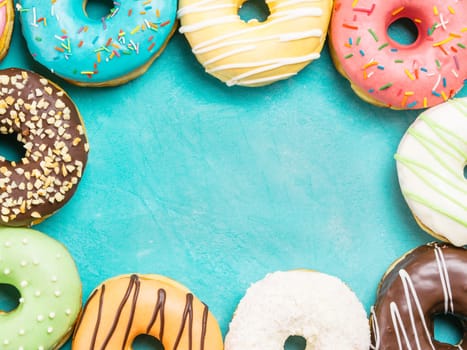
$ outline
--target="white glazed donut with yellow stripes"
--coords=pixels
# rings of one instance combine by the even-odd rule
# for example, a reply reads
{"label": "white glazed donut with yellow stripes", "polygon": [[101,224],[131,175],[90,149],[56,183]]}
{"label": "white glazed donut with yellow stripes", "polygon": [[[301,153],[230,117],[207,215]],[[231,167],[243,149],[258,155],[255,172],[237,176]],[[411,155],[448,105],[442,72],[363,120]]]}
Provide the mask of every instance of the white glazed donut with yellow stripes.
{"label": "white glazed donut with yellow stripes", "polygon": [[181,22],[180,32],[184,33],[194,53],[207,72],[224,82],[229,86],[237,85],[253,87],[267,85],[293,76],[311,62],[319,57],[324,44],[332,10],[332,0],[272,0],[266,1],[270,11],[268,18],[263,23],[253,19],[246,23],[239,17],[238,12],[245,0],[181,0],[178,15]]}
{"label": "white glazed donut with yellow stripes", "polygon": [[402,139],[396,155],[398,176],[402,192],[407,203],[420,226],[430,234],[444,241],[448,241],[457,246],[467,245],[467,180],[464,174],[464,170],[467,164],[467,98],[452,100],[431,108],[422,113],[410,127]]}

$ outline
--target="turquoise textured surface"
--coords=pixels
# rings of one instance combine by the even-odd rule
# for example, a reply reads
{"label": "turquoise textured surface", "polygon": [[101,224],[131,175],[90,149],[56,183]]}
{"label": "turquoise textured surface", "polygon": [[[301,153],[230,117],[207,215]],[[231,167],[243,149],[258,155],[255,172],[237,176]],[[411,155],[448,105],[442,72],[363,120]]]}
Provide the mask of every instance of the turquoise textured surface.
{"label": "turquoise textured surface", "polygon": [[[28,53],[17,21],[10,51],[0,68],[17,66],[35,70],[61,85],[73,98],[85,121],[91,149],[87,168],[76,194],[64,208],[35,228],[64,243],[76,261],[83,283],[83,300],[104,280],[116,275],[133,272],[164,274],[183,283],[211,308],[225,334],[236,306],[250,284],[264,277],[268,272],[298,268],[314,269],[340,277],[353,289],[369,313],[380,277],[394,260],[412,248],[433,240],[416,225],[400,193],[393,156],[401,137],[419,112],[386,110],[369,105],[358,98],[334,68],[326,45],[320,58],[293,78],[264,88],[229,88],[202,71],[182,34],[176,34],[160,57],[142,77],[120,87],[96,89],[75,87],[64,82],[35,63]],[[458,96],[467,96],[465,87]]]}

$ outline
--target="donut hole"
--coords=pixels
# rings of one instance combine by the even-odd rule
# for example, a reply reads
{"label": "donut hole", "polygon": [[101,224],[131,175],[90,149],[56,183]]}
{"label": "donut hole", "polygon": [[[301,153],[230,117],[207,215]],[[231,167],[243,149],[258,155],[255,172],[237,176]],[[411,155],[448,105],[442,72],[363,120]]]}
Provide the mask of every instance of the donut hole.
{"label": "donut hole", "polygon": [[284,350],[304,350],[306,347],[306,340],[304,337],[300,336],[293,335],[288,337],[284,344]]}
{"label": "donut hole", "polygon": [[114,0],[84,0],[84,11],[88,17],[92,19],[99,20],[104,17],[110,14],[114,8]]}
{"label": "donut hole", "polygon": [[19,162],[25,155],[26,150],[23,143],[17,140],[17,134],[2,134],[0,137],[0,156],[4,158],[9,161]]}
{"label": "donut hole", "polygon": [[437,314],[433,316],[434,330],[434,339],[439,342],[455,346],[459,344],[463,338],[463,324],[460,318],[452,314]]}
{"label": "donut hole", "polygon": [[403,17],[398,19],[390,24],[387,31],[389,38],[396,43],[402,46],[409,46],[415,43],[419,37],[419,33],[418,28],[414,21],[408,18]]}
{"label": "donut hole", "polygon": [[262,22],[266,21],[270,14],[270,10],[267,4],[264,0],[248,0],[243,2],[239,8],[238,13],[239,17],[245,22],[247,23],[251,21],[255,21]]}
{"label": "donut hole", "polygon": [[134,350],[164,350],[164,348],[161,342],[156,338],[152,336],[144,334],[137,336],[134,340],[131,347]]}
{"label": "donut hole", "polygon": [[21,296],[17,288],[12,285],[8,284],[0,283],[0,314],[4,313],[8,313],[14,311],[19,305],[19,301]]}

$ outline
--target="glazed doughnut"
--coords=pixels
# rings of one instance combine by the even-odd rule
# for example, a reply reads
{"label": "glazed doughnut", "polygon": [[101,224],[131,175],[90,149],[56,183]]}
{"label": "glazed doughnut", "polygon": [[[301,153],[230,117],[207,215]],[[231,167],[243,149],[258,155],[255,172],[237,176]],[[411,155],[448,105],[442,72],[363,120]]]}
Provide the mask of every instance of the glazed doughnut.
{"label": "glazed doughnut", "polygon": [[0,312],[0,349],[24,349],[52,350],[60,348],[70,335],[81,308],[81,283],[77,269],[72,258],[64,246],[46,235],[34,230],[25,228],[10,228],[2,227],[0,231],[0,283],[14,286],[19,291],[20,297],[17,308],[7,313]]}
{"label": "glazed doughnut", "polygon": [[432,316],[439,314],[454,314],[464,318],[467,314],[467,300],[465,296],[465,281],[467,277],[467,254],[465,249],[456,247],[446,244],[431,243],[414,249],[395,262],[384,275],[378,289],[376,302],[372,310],[370,318],[372,331],[372,349],[376,350],[403,349],[462,349],[461,345],[467,341],[467,333],[464,327],[462,341],[456,345],[445,344],[435,340],[433,335],[434,325]]}
{"label": "glazed doughnut", "polygon": [[[330,30],[330,44],[331,52],[336,68],[349,80],[354,91],[364,100],[373,104],[398,109],[415,109],[429,107],[443,102],[452,97],[462,88],[467,77],[467,14],[464,1],[452,0],[431,0],[422,2],[402,0],[395,0],[379,2],[372,0],[336,0]],[[418,35],[416,41],[409,45],[404,45],[397,42],[388,35],[388,27],[399,19],[408,19],[417,27]]]}
{"label": "glazed doughnut", "polygon": [[302,336],[306,341],[306,350],[316,349],[325,350],[368,350],[370,343],[370,331],[365,310],[353,292],[338,278],[317,272],[304,270],[295,270],[284,272],[276,272],[269,274],[262,280],[253,284],[247,291],[245,296],[241,299],[230,325],[225,340],[225,350],[264,349],[276,350],[284,349],[284,345],[289,336]]}
{"label": "glazed doughnut", "polygon": [[216,320],[209,310],[207,306],[198,299],[185,287],[166,277],[158,275],[140,275],[134,274],[115,277],[101,284],[91,295],[85,306],[74,332],[72,346],[73,350],[114,349],[131,350],[134,339],[139,335],[148,334],[159,340],[165,349],[216,350],[223,350],[222,335]]}
{"label": "glazed doughnut", "polygon": [[21,19],[23,36],[34,59],[54,73],[72,83],[83,86],[106,86],[122,84],[143,74],[162,52],[175,30],[177,0],[172,0],[155,2],[143,0],[119,0],[113,2],[114,7],[107,16],[97,20],[88,17],[86,11],[87,0],[59,0],[53,1],[19,0],[17,4]]}
{"label": "glazed doughnut", "polygon": [[35,73],[15,68],[0,70],[0,134],[16,134],[18,141],[24,144],[25,156],[17,162],[0,157],[0,221],[1,225],[19,226],[35,224],[54,213],[68,201],[76,190],[87,161],[88,145],[84,127],[79,113],[69,96],[60,88],[45,78]]}
{"label": "glazed doughnut", "polygon": [[444,241],[448,241],[457,246],[467,245],[467,184],[464,174],[464,169],[467,163],[467,98],[452,100],[429,109],[422,113],[409,128],[401,141],[395,156],[397,163],[397,172],[402,193],[410,209],[421,227],[435,237]]}
{"label": "glazed doughnut", "polygon": [[296,74],[312,61],[318,58],[324,44],[332,8],[332,0],[275,0],[266,2],[271,13],[266,21],[260,23],[256,19],[245,23],[238,15],[238,9],[246,0],[181,0],[178,13],[181,23],[180,33],[184,33],[194,53],[207,72],[224,82],[229,86],[238,85],[254,87],[270,84],[276,81],[288,78]]}
{"label": "glazed doughnut", "polygon": [[11,38],[13,32],[14,22],[14,13],[13,0],[4,0],[0,2],[0,60],[4,58],[9,50]]}

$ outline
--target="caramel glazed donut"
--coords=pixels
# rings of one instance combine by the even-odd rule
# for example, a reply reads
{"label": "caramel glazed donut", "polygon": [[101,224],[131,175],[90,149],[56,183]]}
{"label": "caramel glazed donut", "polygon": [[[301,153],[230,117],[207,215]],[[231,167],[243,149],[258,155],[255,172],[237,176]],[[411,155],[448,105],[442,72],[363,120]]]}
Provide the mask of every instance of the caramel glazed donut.
{"label": "caramel glazed donut", "polygon": [[13,161],[0,157],[0,224],[12,226],[32,225],[39,222],[59,209],[69,200],[75,191],[83,173],[87,161],[88,145],[84,127],[79,113],[69,96],[60,88],[45,78],[35,73],[15,68],[0,71],[0,134],[16,134],[18,141],[24,144],[25,154],[19,162]]}
{"label": "caramel glazed donut", "polygon": [[166,277],[158,275],[140,275],[134,274],[114,277],[100,285],[90,296],[85,306],[74,332],[72,344],[73,350],[112,350],[116,349],[131,350],[133,341],[138,335],[147,334],[157,338],[166,350],[223,350],[222,335],[216,319],[209,311],[207,306],[198,299],[184,286]]}
{"label": "caramel glazed donut", "polygon": [[434,329],[433,316],[437,314],[450,314],[458,316],[462,320],[467,314],[467,299],[465,295],[465,282],[467,278],[467,250],[442,243],[432,243],[414,249],[395,262],[383,277],[378,289],[376,302],[372,310],[370,318],[372,329],[372,344],[371,349],[377,350],[402,349],[425,350],[447,350],[462,349],[462,344],[466,343],[467,337],[465,322],[461,321],[463,325],[463,337],[459,344],[453,345],[442,343],[434,339],[433,333]]}

